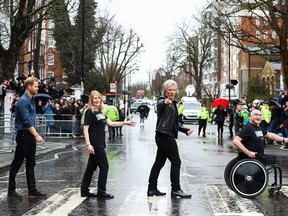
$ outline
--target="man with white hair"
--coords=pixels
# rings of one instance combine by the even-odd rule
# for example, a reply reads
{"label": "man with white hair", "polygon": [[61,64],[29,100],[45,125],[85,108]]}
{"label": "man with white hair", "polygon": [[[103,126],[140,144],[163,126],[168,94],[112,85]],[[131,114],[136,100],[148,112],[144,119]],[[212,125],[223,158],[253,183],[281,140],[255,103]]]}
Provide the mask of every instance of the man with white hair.
{"label": "man with white hair", "polygon": [[167,158],[171,163],[170,173],[171,189],[171,197],[191,198],[191,194],[184,193],[181,188],[180,183],[180,176],[181,160],[179,155],[178,146],[176,140],[178,137],[178,131],[185,133],[188,137],[192,133],[193,129],[185,127],[179,123],[177,105],[175,98],[177,92],[178,84],[173,80],[166,80],[162,86],[164,95],[160,97],[157,101],[157,115],[156,132],[155,139],[157,147],[156,159],[151,169],[149,179],[149,183],[148,187],[147,196],[163,196],[167,193],[158,191],[158,178],[161,170],[165,164]]}

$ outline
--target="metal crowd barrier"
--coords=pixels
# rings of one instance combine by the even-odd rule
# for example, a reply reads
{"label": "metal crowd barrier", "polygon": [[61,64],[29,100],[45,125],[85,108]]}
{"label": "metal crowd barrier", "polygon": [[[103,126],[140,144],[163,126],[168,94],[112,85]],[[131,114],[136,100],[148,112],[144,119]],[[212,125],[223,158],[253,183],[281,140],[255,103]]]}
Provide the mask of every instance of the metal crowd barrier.
{"label": "metal crowd barrier", "polygon": [[46,118],[42,115],[37,115],[36,118],[36,129],[38,133],[44,140],[45,141],[36,145],[36,150],[43,150],[47,148],[46,141],[45,143],[46,139]]}
{"label": "metal crowd barrier", "polygon": [[[54,115],[37,115],[36,120],[36,128],[37,132],[41,135],[44,140],[44,142],[40,144],[37,144],[37,150],[42,150],[47,148],[45,141],[47,137],[54,138],[61,138],[74,137],[82,135],[81,116],[73,116],[70,114],[66,114],[58,115],[52,114]],[[15,139],[16,135],[15,130],[15,121],[14,114],[8,114],[0,113],[0,153],[14,152],[15,148]]]}
{"label": "metal crowd barrier", "polygon": [[74,138],[82,134],[81,119],[81,115],[75,116],[70,115],[72,114],[67,114],[57,115],[54,114],[50,115],[44,115],[46,119],[46,136],[50,138],[61,138],[74,137]]}
{"label": "metal crowd barrier", "polygon": [[15,135],[14,130],[15,130],[14,119],[14,115],[12,114],[8,114],[0,113],[0,153],[3,153],[12,152],[14,148],[14,139]]}
{"label": "metal crowd barrier", "polygon": [[[6,114],[0,113],[0,153],[14,152],[15,148],[15,140],[16,136],[15,125],[15,118],[14,114]],[[36,118],[36,129],[40,135],[41,135],[44,140],[45,141],[37,145],[36,151],[37,150],[43,150],[47,148],[47,146],[45,142],[46,138],[46,122],[45,117],[41,115],[37,115]]]}

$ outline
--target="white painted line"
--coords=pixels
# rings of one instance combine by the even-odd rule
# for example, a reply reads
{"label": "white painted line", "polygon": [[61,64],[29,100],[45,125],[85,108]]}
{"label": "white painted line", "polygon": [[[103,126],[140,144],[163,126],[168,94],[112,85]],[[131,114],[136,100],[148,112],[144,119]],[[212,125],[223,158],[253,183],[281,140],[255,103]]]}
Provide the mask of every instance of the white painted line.
{"label": "white painted line", "polygon": [[65,189],[60,191],[41,203],[37,206],[24,214],[23,216],[34,215],[40,216],[51,215],[59,216],[60,215],[67,215],[84,201],[86,198],[80,196],[80,189],[78,188],[67,188]]}
{"label": "white painted line", "polygon": [[[167,195],[165,196],[159,196],[147,197],[147,187],[134,187],[127,196],[124,202],[120,207],[118,216],[155,216],[166,216],[167,208]],[[168,188],[159,188],[160,191],[166,191],[164,190]]]}
{"label": "white painted line", "polygon": [[58,182],[56,183],[61,182],[59,183],[63,182],[67,182],[67,180],[38,180],[38,182],[45,183],[51,183]]}
{"label": "white painted line", "polygon": [[0,200],[3,200],[7,198],[7,191],[4,192],[3,190],[0,194]]}
{"label": "white painted line", "polygon": [[235,215],[240,216],[263,216],[263,214],[257,207],[250,199],[246,199],[239,196],[232,191],[226,186],[222,186],[208,185],[209,186],[205,186],[205,188],[211,207],[213,210],[215,216]]}
{"label": "white painted line", "polygon": [[282,186],[280,191],[287,197],[288,197],[288,186]]}

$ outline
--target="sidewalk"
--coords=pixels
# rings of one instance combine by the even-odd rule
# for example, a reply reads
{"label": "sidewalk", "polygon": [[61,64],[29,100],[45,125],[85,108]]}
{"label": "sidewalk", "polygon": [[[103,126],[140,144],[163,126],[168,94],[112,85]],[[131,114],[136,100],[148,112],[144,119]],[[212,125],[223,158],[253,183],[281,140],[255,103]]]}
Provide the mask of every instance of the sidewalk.
{"label": "sidewalk", "polygon": [[[72,146],[73,145],[77,143],[81,143],[81,139],[68,138],[60,139],[54,139],[48,138],[45,143],[46,144],[39,144],[41,145],[37,148],[36,155],[36,160],[37,158],[49,153],[56,153],[67,148],[71,148]],[[8,170],[12,161],[14,157],[15,151],[11,152],[3,153],[0,153],[0,171]]]}

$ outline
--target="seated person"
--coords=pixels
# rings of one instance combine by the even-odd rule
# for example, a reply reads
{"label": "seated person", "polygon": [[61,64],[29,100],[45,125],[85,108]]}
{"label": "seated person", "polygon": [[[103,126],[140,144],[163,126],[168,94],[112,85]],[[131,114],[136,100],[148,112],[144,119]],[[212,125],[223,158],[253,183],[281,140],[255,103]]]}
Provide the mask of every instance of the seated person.
{"label": "seated person", "polygon": [[234,139],[233,143],[240,151],[238,157],[239,159],[250,158],[255,158],[261,162],[265,165],[272,164],[277,164],[277,157],[270,155],[265,155],[264,152],[265,142],[265,138],[279,142],[287,143],[288,139],[279,136],[274,133],[268,132],[260,126],[261,119],[262,115],[260,110],[254,109],[251,113],[250,122],[244,126]]}

